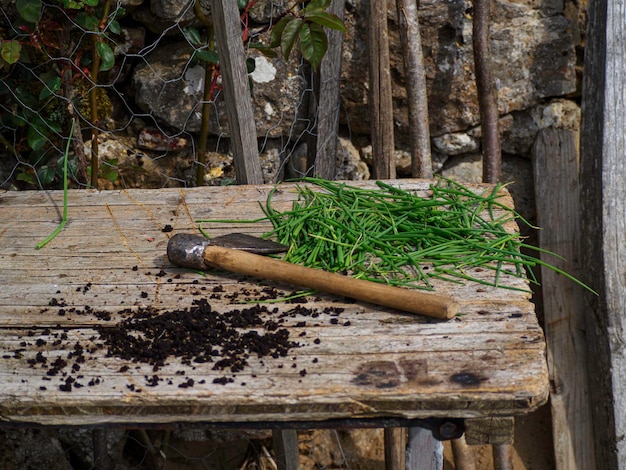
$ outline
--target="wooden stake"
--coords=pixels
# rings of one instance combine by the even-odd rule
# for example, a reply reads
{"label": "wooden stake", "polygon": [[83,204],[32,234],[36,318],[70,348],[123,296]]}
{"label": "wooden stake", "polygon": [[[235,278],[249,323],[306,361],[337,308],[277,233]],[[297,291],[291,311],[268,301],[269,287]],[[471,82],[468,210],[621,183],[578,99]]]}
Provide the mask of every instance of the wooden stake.
{"label": "wooden stake", "polygon": [[373,168],[372,176],[377,179],[393,179],[396,175],[394,152],[394,126],[389,51],[387,19],[387,0],[369,1],[369,75],[370,79],[369,90]]}
{"label": "wooden stake", "polygon": [[412,177],[432,179],[433,173],[431,155],[428,105],[426,83],[418,15],[418,6],[416,0],[396,0],[396,4],[401,42],[403,47],[403,51],[407,96],[408,100]]}
{"label": "wooden stake", "polygon": [[236,2],[225,0],[211,0],[211,10],[214,23],[227,111],[230,141],[233,153],[237,184],[263,184],[263,178],[260,164],[254,114],[248,81],[245,52],[243,47],[242,32]]}

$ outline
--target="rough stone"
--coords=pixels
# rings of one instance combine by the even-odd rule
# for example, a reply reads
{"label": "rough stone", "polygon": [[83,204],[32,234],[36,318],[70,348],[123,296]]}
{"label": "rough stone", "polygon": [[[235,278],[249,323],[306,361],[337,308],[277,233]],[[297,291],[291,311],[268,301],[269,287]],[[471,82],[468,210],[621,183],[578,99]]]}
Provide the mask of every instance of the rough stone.
{"label": "rough stone", "polygon": [[[192,61],[193,49],[185,42],[179,42],[158,48],[146,57],[144,62],[136,67],[133,77],[136,104],[144,111],[151,114],[173,128],[190,132],[196,132],[200,129],[202,100],[204,85],[204,67]],[[298,73],[296,64],[286,62],[280,58],[268,59],[257,56],[255,60],[261,65],[262,71],[252,75],[252,95],[258,137],[268,138],[301,133],[307,121],[301,119],[299,106],[306,89],[306,80]],[[218,92],[210,117],[209,133],[214,135],[229,136],[223,94]]]}
{"label": "rough stone", "polygon": [[[396,172],[398,177],[408,177],[412,176],[411,163],[411,155],[409,151],[401,149],[396,149],[394,152],[396,167]],[[447,156],[433,151],[431,159],[433,170],[435,173],[440,171],[447,159]],[[373,163],[372,148],[370,144],[360,148],[361,157],[370,167]]]}
{"label": "rough stone", "polygon": [[581,110],[575,102],[562,99],[558,99],[524,110],[512,113],[511,122],[503,127],[501,122],[502,134],[502,151],[511,154],[529,156],[539,130],[550,127],[578,131],[580,126]]}
{"label": "rough stone", "polygon": [[67,459],[57,434],[57,430],[51,429],[22,429],[18,430],[0,430],[0,461],[3,469],[34,469],[39,468],[49,470],[71,470],[72,466]]}
{"label": "rough stone", "polygon": [[[574,68],[576,58],[572,33],[573,23],[560,13],[548,16],[530,4],[501,1],[495,3],[492,21],[492,44],[493,68],[497,87],[500,113],[504,114],[535,105],[543,98],[563,95],[576,90],[576,76]],[[474,80],[471,5],[461,0],[442,2],[429,0],[421,2],[419,13],[429,101],[431,130],[433,136],[462,131],[479,123],[479,115]],[[345,34],[344,65],[342,80],[342,97],[345,110],[344,123],[357,133],[369,133],[369,123],[367,103],[368,77],[366,0],[354,0],[345,18],[350,30]],[[390,5],[389,14],[391,60],[397,141],[402,144],[402,136],[409,132],[403,73],[404,71],[394,5]]]}
{"label": "rough stone", "polygon": [[454,133],[446,134],[432,138],[432,144],[435,150],[443,154],[450,155],[456,155],[478,151],[480,144],[479,139],[465,132]]}
{"label": "rough stone", "polygon": [[286,11],[287,4],[287,0],[258,0],[249,12],[250,19],[259,24],[267,24],[279,17]]}
{"label": "rough stone", "polygon": [[[353,143],[348,139],[344,137],[339,137],[337,146],[336,175],[335,179],[340,180],[366,180],[370,178],[370,173],[367,164],[362,160],[359,152]],[[294,148],[293,152],[285,157],[285,161],[286,165],[285,172],[287,178],[300,178],[306,175],[309,169],[307,165],[307,143],[301,143]]]}
{"label": "rough stone", "polygon": [[[506,184],[514,200],[516,210],[532,223],[536,219],[535,209],[532,162],[528,159],[514,156],[504,155],[502,159],[502,171],[501,182]],[[457,156],[449,159],[441,172],[442,176],[464,183],[480,183],[482,179],[482,156],[477,153],[467,155]]]}
{"label": "rough stone", "polygon": [[[93,439],[94,437],[92,428],[60,428],[58,431],[58,438],[64,448],[69,449],[72,456],[72,461],[77,463],[80,462],[84,468],[96,468],[94,464],[93,445]],[[127,432],[122,429],[105,429],[102,435],[106,447],[107,457],[115,470],[130,470],[135,467],[129,463],[124,455],[124,449],[127,439]]]}

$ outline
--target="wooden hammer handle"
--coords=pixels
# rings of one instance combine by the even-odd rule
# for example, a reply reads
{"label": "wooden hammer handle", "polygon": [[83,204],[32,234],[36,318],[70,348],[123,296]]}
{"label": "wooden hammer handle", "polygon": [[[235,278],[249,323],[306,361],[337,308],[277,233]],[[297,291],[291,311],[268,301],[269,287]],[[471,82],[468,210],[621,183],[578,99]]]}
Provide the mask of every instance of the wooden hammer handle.
{"label": "wooden hammer handle", "polygon": [[207,246],[203,255],[205,262],[210,266],[263,279],[267,279],[292,284],[342,296],[404,311],[440,319],[449,319],[455,316],[458,310],[458,304],[449,296],[406,289],[354,278],[307,267],[243,251],[216,246]]}

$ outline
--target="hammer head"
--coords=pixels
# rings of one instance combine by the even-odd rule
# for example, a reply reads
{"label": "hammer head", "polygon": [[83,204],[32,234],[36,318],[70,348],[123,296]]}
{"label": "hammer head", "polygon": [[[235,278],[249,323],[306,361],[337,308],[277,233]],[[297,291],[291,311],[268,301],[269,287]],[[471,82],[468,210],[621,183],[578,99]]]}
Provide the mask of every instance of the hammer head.
{"label": "hammer head", "polygon": [[210,245],[245,251],[260,254],[272,254],[284,252],[287,248],[286,246],[278,243],[241,233],[233,233],[212,238],[207,238],[201,235],[181,233],[173,236],[168,242],[167,251],[168,258],[171,263],[181,266],[198,269],[204,269],[207,267],[204,260],[204,253],[206,248]]}
{"label": "hammer head", "polygon": [[209,239],[203,236],[194,234],[181,233],[175,235],[169,240],[167,248],[167,255],[170,262],[176,265],[186,267],[198,269],[202,270],[206,268],[203,255],[206,248],[209,244]]}

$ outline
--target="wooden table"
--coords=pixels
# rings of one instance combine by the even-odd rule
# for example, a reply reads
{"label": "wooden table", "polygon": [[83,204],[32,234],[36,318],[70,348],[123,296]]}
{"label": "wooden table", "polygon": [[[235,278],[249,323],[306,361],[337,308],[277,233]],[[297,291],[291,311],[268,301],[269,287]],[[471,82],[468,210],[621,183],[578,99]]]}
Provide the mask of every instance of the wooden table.
{"label": "wooden table", "polygon": [[[64,230],[42,250],[34,247],[58,225],[62,207],[62,192],[0,192],[0,421],[38,425],[156,425],[197,422],[250,427],[328,426],[337,423],[397,425],[430,423],[422,419],[464,419],[469,423],[530,413],[544,403],[549,395],[544,338],[527,293],[475,284],[434,283],[438,291],[450,293],[460,304],[460,314],[451,321],[437,321],[322,294],[307,297],[308,301],[268,303],[263,319],[277,320],[299,346],[278,357],[250,355],[241,371],[214,370],[215,362],[193,362],[170,356],[162,366],[110,357],[101,335],[143,309],[170,312],[192,307],[193,302],[206,298],[213,311],[223,313],[251,307],[269,291],[287,296],[294,288],[221,272],[200,273],[170,265],[166,256],[166,243],[173,233],[197,231],[196,219],[251,218],[262,216],[258,203],[265,200],[272,186],[235,186],[186,189],[133,190],[100,192],[88,190],[69,191],[68,223]],[[214,236],[237,230],[254,234],[268,230],[267,224],[212,224],[209,229]],[[285,184],[275,199],[276,208],[287,209],[296,196],[293,186]],[[404,180],[396,182],[406,189],[427,190],[426,181]],[[505,278],[507,285],[526,288],[526,280]],[[371,188],[373,182],[358,183]]]}

